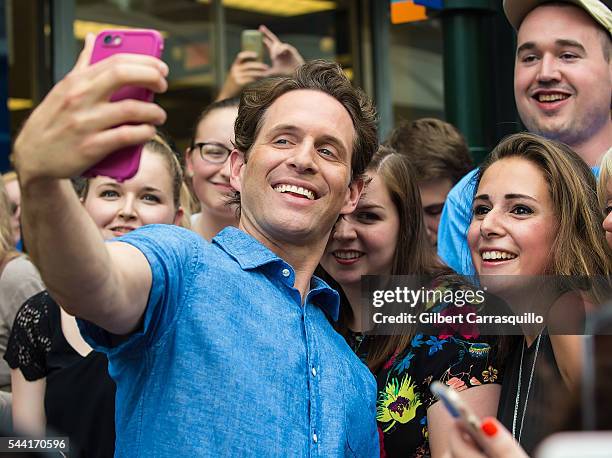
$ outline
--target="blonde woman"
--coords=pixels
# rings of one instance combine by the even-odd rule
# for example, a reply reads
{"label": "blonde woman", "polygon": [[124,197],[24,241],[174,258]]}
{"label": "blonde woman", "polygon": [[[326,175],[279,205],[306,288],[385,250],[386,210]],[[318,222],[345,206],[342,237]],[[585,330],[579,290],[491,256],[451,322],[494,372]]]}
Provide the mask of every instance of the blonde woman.
{"label": "blonde woman", "polygon": [[[0,351],[4,354],[16,313],[21,305],[31,296],[44,289],[44,285],[34,265],[23,255],[15,251],[11,217],[10,202],[2,181],[0,181]],[[11,421],[11,388],[10,369],[3,359],[0,363],[0,425],[10,431]]]}
{"label": "blonde woman", "polygon": [[598,184],[598,196],[600,205],[604,212],[604,220],[603,225],[608,246],[612,249],[612,148],[603,156]]}
{"label": "blonde woman", "polygon": [[2,175],[2,180],[4,184],[9,201],[9,213],[10,217],[13,243],[21,251],[21,244],[20,211],[20,191],[18,179],[16,172],[10,171]]}

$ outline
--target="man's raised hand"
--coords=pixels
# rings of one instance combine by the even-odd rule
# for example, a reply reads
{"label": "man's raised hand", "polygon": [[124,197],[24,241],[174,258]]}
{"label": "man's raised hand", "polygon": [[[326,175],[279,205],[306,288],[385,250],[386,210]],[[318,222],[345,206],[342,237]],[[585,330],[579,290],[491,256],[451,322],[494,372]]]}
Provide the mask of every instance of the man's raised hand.
{"label": "man's raised hand", "polygon": [[155,134],[155,125],[164,124],[166,113],[156,104],[135,100],[109,101],[112,94],[120,88],[128,85],[144,87],[158,93],[167,90],[166,78],[169,68],[160,60],[149,56],[133,54],[118,54],[89,66],[95,38],[89,34],[86,39],[84,48],[72,70],[60,82],[56,84],[34,111],[24,125],[15,142],[13,158],[22,186],[36,180],[49,178],[53,179],[68,178],[79,175],[114,151],[123,147],[146,142]]}

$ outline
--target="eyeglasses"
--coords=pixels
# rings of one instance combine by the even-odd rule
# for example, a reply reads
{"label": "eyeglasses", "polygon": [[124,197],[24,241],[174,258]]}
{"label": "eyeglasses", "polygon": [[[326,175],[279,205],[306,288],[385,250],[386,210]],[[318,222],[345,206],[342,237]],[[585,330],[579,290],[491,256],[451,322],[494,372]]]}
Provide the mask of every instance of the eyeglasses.
{"label": "eyeglasses", "polygon": [[191,150],[198,149],[201,157],[204,160],[211,163],[220,164],[224,163],[227,159],[232,150],[223,145],[218,143],[208,142],[202,142],[200,143],[195,143],[191,148]]}

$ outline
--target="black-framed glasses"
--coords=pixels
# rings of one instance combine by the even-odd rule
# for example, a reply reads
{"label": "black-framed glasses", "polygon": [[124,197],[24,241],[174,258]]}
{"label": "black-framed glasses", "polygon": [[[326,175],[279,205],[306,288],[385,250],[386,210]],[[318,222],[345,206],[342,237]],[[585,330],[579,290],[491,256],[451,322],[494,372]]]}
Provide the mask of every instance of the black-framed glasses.
{"label": "black-framed glasses", "polygon": [[220,164],[225,162],[229,156],[232,150],[221,144],[213,142],[199,142],[192,145],[191,149],[197,149],[199,152],[202,159],[206,161],[211,163]]}

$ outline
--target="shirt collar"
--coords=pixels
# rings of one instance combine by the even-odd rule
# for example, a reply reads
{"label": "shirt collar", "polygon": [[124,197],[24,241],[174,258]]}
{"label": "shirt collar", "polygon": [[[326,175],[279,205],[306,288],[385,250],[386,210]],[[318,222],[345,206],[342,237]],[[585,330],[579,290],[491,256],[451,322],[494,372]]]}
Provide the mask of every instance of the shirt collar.
{"label": "shirt collar", "polygon": [[[245,232],[233,226],[227,226],[213,238],[212,243],[217,245],[237,262],[243,270],[251,270],[268,264],[279,263],[279,270],[285,266],[292,267],[253,237]],[[311,289],[306,297],[319,306],[326,314],[335,321],[338,319],[340,303],[339,294],[320,278],[313,276],[310,283]]]}
{"label": "shirt collar", "polygon": [[337,322],[339,317],[340,301],[339,293],[328,285],[325,281],[315,276],[313,276],[311,280],[311,289],[308,295],[311,301],[315,302],[334,322]]}
{"label": "shirt collar", "polygon": [[259,267],[266,264],[281,260],[278,256],[253,237],[245,232],[233,226],[227,226],[213,238],[212,243],[217,245],[237,262],[243,270],[247,270]]}

